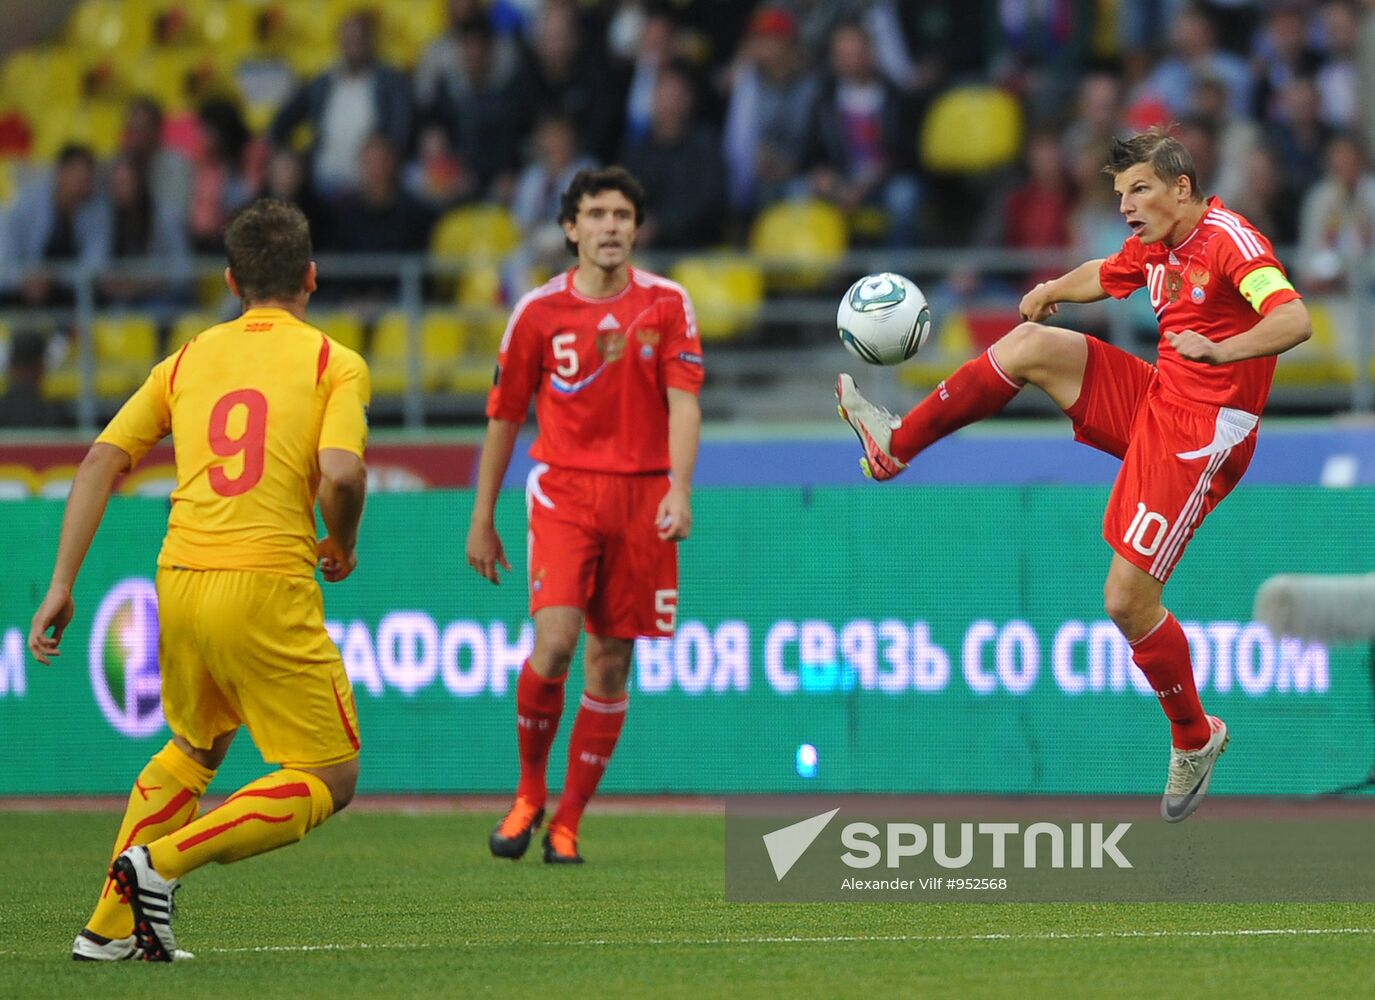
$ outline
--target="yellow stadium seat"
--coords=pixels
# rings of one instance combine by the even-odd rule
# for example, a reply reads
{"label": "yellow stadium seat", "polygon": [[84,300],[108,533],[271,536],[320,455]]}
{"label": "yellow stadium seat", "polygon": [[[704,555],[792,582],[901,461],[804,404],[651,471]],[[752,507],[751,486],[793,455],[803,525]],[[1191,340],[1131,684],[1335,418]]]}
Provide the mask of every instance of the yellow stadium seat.
{"label": "yellow stadium seat", "polygon": [[115,101],[92,101],[74,106],[53,106],[34,118],[33,156],[40,160],[52,160],[65,144],[78,143],[89,146],[98,158],[110,157],[118,150],[124,124],[124,108]]}
{"label": "yellow stadium seat", "polygon": [[141,383],[157,359],[157,325],[152,317],[138,314],[98,317],[94,325],[94,340],[96,367],[95,384],[97,395],[113,399],[126,395]]}
{"label": "yellow stadium seat", "polygon": [[307,321],[313,326],[322,331],[333,340],[350,349],[362,353],[365,334],[363,319],[356,312],[341,310],[333,311],[308,314]]}
{"label": "yellow stadium seat", "polygon": [[[466,344],[467,332],[463,323],[452,310],[430,310],[420,317],[420,389],[427,391],[439,390],[448,382],[458,365]],[[401,310],[393,310],[380,317],[373,332],[369,361],[374,391],[381,395],[396,395],[406,392],[409,336],[408,315]]]}
{"label": "yellow stadium seat", "polygon": [[1305,301],[1312,326],[1313,336],[1309,340],[1295,349],[1278,356],[1274,382],[1277,387],[1295,387],[1350,386],[1355,378],[1355,365],[1343,348],[1338,332],[1339,320],[1330,307],[1315,297]]}
{"label": "yellow stadium seat", "polygon": [[214,76],[218,72],[214,59],[207,53],[192,48],[157,48],[144,53],[139,59],[121,63],[119,71],[125,92],[130,96],[149,96],[158,102],[166,113],[183,110],[196,103],[196,95],[191,85],[194,77],[206,75]]}
{"label": "yellow stadium seat", "polygon": [[82,51],[117,52],[126,57],[136,56],[152,43],[153,13],[151,5],[141,0],[83,0],[72,14],[67,24],[65,36],[68,43]]}
{"label": "yellow stadium seat", "polygon": [[81,100],[85,89],[86,65],[81,55],[73,49],[56,46],[22,48],[8,58],[0,75],[0,92],[8,103],[12,103],[24,111],[36,127],[44,116],[56,109],[75,107]]}
{"label": "yellow stadium seat", "polygon": [[719,340],[734,337],[754,323],[757,318],[764,299],[764,276],[758,265],[749,259],[733,255],[685,257],[673,267],[670,277],[686,289],[693,304],[701,337],[705,340]]}
{"label": "yellow stadium seat", "polygon": [[0,210],[13,198],[18,187],[15,177],[16,172],[14,166],[10,161],[0,159]]}
{"label": "yellow stadium seat", "polygon": [[174,353],[202,332],[217,324],[219,321],[215,314],[207,312],[192,312],[182,314],[173,322],[168,339],[166,354]]}
{"label": "yellow stadium seat", "polygon": [[472,263],[490,262],[506,255],[520,244],[520,229],[512,215],[502,206],[494,204],[479,204],[454,209],[444,215],[435,226],[431,238],[431,251],[434,256],[444,258],[469,258]]}
{"label": "yellow stadium seat", "polygon": [[929,170],[936,173],[955,174],[982,173],[1011,163],[1018,155],[1021,148],[1023,125],[1020,105],[1012,95],[997,87],[972,85],[953,88],[940,95],[931,105],[921,129],[918,147],[920,161]]}
{"label": "yellow stadium seat", "polygon": [[750,248],[766,269],[768,286],[772,289],[796,291],[814,290],[825,282],[832,268],[839,262],[847,247],[848,235],[843,214],[835,206],[820,200],[810,199],[777,203],[765,209],[754,222],[750,234]]}

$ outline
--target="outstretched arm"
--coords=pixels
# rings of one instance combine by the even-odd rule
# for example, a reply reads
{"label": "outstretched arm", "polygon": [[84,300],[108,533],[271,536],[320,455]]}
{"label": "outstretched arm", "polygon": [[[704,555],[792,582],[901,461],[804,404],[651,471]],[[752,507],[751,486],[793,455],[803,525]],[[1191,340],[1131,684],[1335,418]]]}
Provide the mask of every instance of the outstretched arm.
{"label": "outstretched arm", "polygon": [[1038,284],[1023,297],[1019,309],[1023,318],[1037,323],[1058,311],[1058,302],[1085,303],[1099,301],[1108,297],[1100,281],[1100,270],[1104,259],[1094,259],[1085,262],[1059,278]]}
{"label": "outstretched arm", "polygon": [[62,634],[74,615],[72,593],[77,576],[103,515],[117,478],[131,467],[130,455],[114,445],[98,441],[90,449],[78,469],[66,504],[53,573],[48,591],[32,621],[28,642],[30,650],[37,660],[46,665],[52,656],[57,656]]}

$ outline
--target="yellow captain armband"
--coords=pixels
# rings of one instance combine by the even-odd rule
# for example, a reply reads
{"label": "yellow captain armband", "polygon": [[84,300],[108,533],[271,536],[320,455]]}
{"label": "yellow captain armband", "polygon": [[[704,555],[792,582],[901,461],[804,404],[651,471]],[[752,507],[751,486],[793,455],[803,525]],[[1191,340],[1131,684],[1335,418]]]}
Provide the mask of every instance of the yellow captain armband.
{"label": "yellow captain armband", "polygon": [[1239,290],[1253,308],[1259,313],[1264,302],[1274,292],[1286,289],[1293,291],[1293,287],[1281,270],[1272,266],[1265,266],[1252,271],[1243,278],[1239,285]]}

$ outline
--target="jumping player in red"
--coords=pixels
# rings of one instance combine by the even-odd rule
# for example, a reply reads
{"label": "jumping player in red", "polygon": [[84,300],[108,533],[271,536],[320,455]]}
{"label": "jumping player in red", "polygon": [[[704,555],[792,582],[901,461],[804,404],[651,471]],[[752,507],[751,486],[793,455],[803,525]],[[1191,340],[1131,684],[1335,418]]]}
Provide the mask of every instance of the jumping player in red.
{"label": "jumping player in red", "polygon": [[682,286],[629,265],[628,258],[644,214],[645,192],[628,172],[616,167],[578,172],[562,196],[560,221],[578,265],[525,296],[515,307],[501,343],[466,550],[467,562],[482,576],[498,584],[497,566],[510,569],[494,524],[495,502],[532,395],[540,432],[530,452],[538,462],[527,480],[530,605],[537,637],[516,686],[520,778],[514,804],[488,840],[493,856],[521,858],[545,812],[547,759],[564,705],[564,685],[581,629],[586,628],[583,692],[572,732],[566,781],[543,844],[546,863],[582,863],[577,835],[581,817],[609,761],[626,717],[628,676],[636,636],[672,636],[678,595],[676,543],[688,537],[691,526],[690,491],[701,429],[697,395],[703,380],[702,354],[692,305]]}
{"label": "jumping player in red", "polygon": [[[1229,735],[1222,720],[1205,714],[1197,694],[1188,643],[1179,623],[1161,604],[1162,588],[1201,521],[1238,483],[1254,452],[1258,422],[1271,386],[1276,356],[1311,336],[1308,313],[1266,240],[1247,220],[1198,192],[1194,164],[1186,149],[1161,129],[1114,144],[1107,167],[1131,234],[1113,257],[1088,261],[1057,279],[1036,285],[1021,301],[1022,322],[981,356],[965,364],[901,420],[862,398],[848,374],[838,377],[839,410],[864,445],[864,473],[882,481],[900,473],[919,452],[940,438],[1002,409],[1028,381],[1042,388],[1073,422],[1076,439],[1123,460],[1104,517],[1104,537],[1114,552],[1105,587],[1106,611],[1132,645],[1134,661],[1151,682],[1171,723],[1172,749],[1161,814],[1170,823],[1185,819],[1199,806]],[[1155,366],[1099,340],[1039,322],[1058,312],[1058,304],[1126,297],[1141,286],[1147,288],[1162,333]]]}

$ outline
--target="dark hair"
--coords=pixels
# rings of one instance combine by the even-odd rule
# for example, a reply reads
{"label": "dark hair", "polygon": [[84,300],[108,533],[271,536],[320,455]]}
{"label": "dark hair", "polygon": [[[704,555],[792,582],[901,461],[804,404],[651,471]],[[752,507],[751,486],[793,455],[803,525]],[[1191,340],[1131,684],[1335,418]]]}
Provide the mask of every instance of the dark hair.
{"label": "dark hair", "polygon": [[[629,171],[619,165],[604,168],[579,170],[561,196],[561,202],[558,220],[560,224],[575,221],[583,196],[595,195],[608,190],[620,191],[634,206],[636,227],[640,226],[644,219],[646,197],[644,189]],[[577,243],[566,239],[565,243],[571,253],[577,256]]]}
{"label": "dark hair", "polygon": [[62,147],[57,156],[57,167],[63,168],[78,160],[83,162],[90,167],[94,167],[96,162],[93,151],[86,145],[74,143],[69,143]]}
{"label": "dark hair", "polygon": [[1172,185],[1179,176],[1185,176],[1190,181],[1193,201],[1202,201],[1204,196],[1200,190],[1193,158],[1185,146],[1170,135],[1168,127],[1156,126],[1126,140],[1114,139],[1104,171],[1116,177],[1137,164],[1149,164],[1157,177]]}
{"label": "dark hair", "polygon": [[294,298],[303,292],[306,272],[311,261],[312,251],[308,221],[300,209],[293,204],[275,199],[259,199],[240,212],[225,230],[225,247],[229,268],[245,302]]}
{"label": "dark hair", "polygon": [[464,18],[455,27],[455,32],[460,39],[474,38],[491,44],[495,37],[495,30],[490,18],[485,14],[474,14]]}

